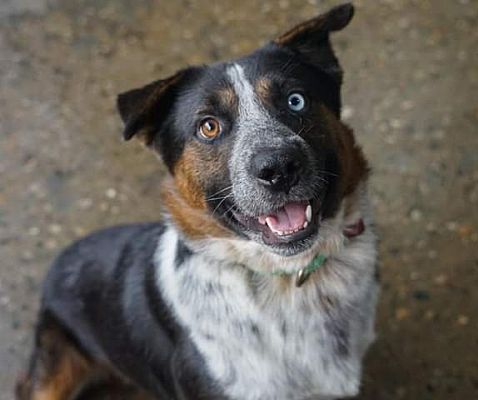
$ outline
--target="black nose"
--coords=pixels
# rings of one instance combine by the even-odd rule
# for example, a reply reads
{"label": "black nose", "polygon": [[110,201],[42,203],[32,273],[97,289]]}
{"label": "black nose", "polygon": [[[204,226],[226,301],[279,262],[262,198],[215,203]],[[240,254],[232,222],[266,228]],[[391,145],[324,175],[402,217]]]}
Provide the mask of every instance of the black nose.
{"label": "black nose", "polygon": [[288,193],[292,187],[298,183],[301,174],[303,170],[303,161],[304,157],[299,149],[293,148],[280,149],[262,148],[255,155],[252,160],[251,172],[260,184],[267,187],[273,191],[280,191]]}

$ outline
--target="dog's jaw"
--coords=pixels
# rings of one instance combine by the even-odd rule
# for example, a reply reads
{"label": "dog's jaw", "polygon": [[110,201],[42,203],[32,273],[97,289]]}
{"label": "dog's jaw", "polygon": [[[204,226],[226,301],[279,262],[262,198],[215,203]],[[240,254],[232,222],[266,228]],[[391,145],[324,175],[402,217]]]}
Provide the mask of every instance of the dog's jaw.
{"label": "dog's jaw", "polygon": [[343,235],[346,227],[354,224],[362,218],[367,229],[374,223],[368,200],[365,180],[357,187],[355,191],[344,199],[334,217],[322,221],[320,230],[314,238],[309,248],[294,255],[285,256],[272,251],[266,246],[252,240],[246,240],[233,237],[223,238],[204,238],[199,240],[189,241],[184,237],[190,247],[204,254],[204,256],[218,262],[231,262],[243,265],[252,270],[261,273],[269,273],[280,270],[292,274],[307,266],[318,253],[333,257],[342,251],[348,239]]}

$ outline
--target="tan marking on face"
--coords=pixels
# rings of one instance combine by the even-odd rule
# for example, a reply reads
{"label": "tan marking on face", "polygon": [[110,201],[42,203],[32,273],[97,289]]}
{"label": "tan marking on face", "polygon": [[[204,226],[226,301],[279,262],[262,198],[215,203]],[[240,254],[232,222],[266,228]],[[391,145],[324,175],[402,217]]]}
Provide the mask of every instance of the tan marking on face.
{"label": "tan marking on face", "polygon": [[305,139],[310,136],[311,140],[317,140],[313,137],[321,136],[325,142],[324,144],[334,149],[337,153],[340,168],[339,185],[339,192],[342,198],[347,196],[354,192],[360,182],[367,178],[369,171],[368,164],[361,149],[355,140],[353,132],[350,128],[343,123],[324,105],[318,105],[311,110],[314,120],[320,121],[315,129],[306,130]]}
{"label": "tan marking on face", "polygon": [[367,178],[369,171],[369,167],[362,150],[356,142],[352,129],[347,126],[335,117],[335,115],[324,106],[322,106],[326,124],[336,136],[338,148],[337,149],[339,162],[341,166],[341,177],[339,177],[343,196],[347,196],[354,192],[360,182]]}
{"label": "tan marking on face", "polygon": [[238,98],[232,86],[228,86],[220,89],[216,92],[218,97],[225,108],[234,111],[232,112],[236,112],[238,108],[239,102]]}
{"label": "tan marking on face", "polygon": [[271,97],[272,81],[267,78],[263,77],[259,79],[258,79],[255,84],[255,90],[258,96],[261,100],[262,102],[267,103],[265,104],[271,103]]}
{"label": "tan marking on face", "polygon": [[224,227],[210,214],[209,210],[204,207],[197,208],[191,205],[179,192],[177,185],[174,180],[170,178],[163,183],[161,194],[162,201],[180,230],[190,239],[198,239],[224,237],[232,237],[233,233]]}
{"label": "tan marking on face", "polygon": [[167,179],[162,186],[161,196],[164,204],[170,213],[174,221],[183,232],[192,239],[199,239],[209,237],[225,237],[232,236],[232,232],[219,223],[212,215],[208,207],[203,188],[204,183],[224,169],[224,161],[201,148],[199,144],[194,143],[187,145],[181,157],[175,166],[173,176]]}
{"label": "tan marking on face", "polygon": [[197,148],[189,145],[185,148],[181,157],[177,162],[174,168],[174,174],[176,186],[180,196],[192,207],[196,209],[206,209],[206,200],[201,184],[202,180],[201,173],[205,173],[201,160],[201,154]]}

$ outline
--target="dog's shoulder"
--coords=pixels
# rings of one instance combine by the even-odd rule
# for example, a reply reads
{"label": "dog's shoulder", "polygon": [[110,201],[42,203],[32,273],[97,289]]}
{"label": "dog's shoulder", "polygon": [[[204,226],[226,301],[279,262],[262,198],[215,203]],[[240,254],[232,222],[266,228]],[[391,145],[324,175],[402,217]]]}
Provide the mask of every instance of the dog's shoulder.
{"label": "dog's shoulder", "polygon": [[149,223],[147,224],[139,224],[121,225],[97,231],[73,243],[64,250],[55,260],[45,282],[44,293],[44,301],[49,302],[50,296],[57,297],[62,293],[68,294],[86,285],[91,289],[96,285],[111,284],[115,284],[110,280],[116,275],[124,273],[126,269],[133,268],[137,264],[144,262],[150,258],[164,229],[163,225],[159,223]]}
{"label": "dog's shoulder", "polygon": [[[54,263],[46,280],[42,305],[42,314],[52,316],[64,331],[72,333],[75,341],[84,352],[95,358],[109,362],[114,361],[114,366],[154,392],[166,382],[172,382],[170,371],[165,364],[174,351],[174,342],[178,327],[163,301],[161,293],[157,291],[153,255],[164,232],[164,226],[159,223],[117,226],[96,232],[74,243],[61,254]],[[149,353],[149,362],[145,362],[144,353]],[[161,371],[158,375],[152,372],[153,367]]]}

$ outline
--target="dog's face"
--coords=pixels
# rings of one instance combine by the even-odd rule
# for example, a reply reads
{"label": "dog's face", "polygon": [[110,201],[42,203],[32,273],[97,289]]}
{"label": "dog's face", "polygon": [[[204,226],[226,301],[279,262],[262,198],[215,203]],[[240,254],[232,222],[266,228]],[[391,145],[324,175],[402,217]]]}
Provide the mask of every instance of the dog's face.
{"label": "dog's face", "polygon": [[124,136],[126,140],[136,135],[160,154],[172,175],[165,187],[163,200],[176,223],[186,235],[194,238],[236,236],[255,241],[282,255],[294,255],[311,247],[320,234],[321,221],[333,216],[341,200],[366,173],[366,164],[359,149],[355,145],[352,134],[340,121],[340,97],[341,71],[330,45],[328,32],[342,29],[349,23],[353,13],[352,5],[344,5],[299,26],[253,53],[235,61],[185,69],[169,78],[119,96],[118,107],[126,125]]}

